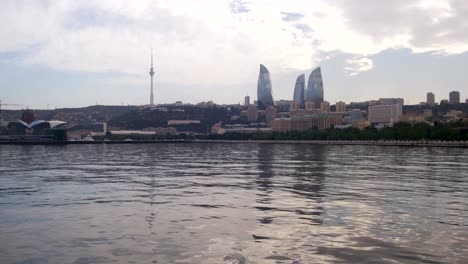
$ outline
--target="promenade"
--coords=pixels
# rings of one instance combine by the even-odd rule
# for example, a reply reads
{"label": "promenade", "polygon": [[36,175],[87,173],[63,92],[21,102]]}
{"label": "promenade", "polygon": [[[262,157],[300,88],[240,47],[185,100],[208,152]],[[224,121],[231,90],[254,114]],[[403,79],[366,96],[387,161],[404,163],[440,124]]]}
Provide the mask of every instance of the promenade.
{"label": "promenade", "polygon": [[99,141],[0,141],[0,145],[62,145],[75,144],[73,145],[82,144],[150,144],[173,143],[194,143],[217,144],[221,143],[226,144],[298,144],[321,145],[357,145],[380,146],[392,146],[415,147],[443,147],[464,148],[468,148],[468,141],[412,141],[390,140],[378,140],[374,141],[370,140],[202,140],[197,139],[195,140],[121,140]]}
{"label": "promenade", "polygon": [[194,140],[191,142],[206,143],[231,143],[236,144],[243,143],[266,144],[300,144],[323,145],[355,145],[390,146],[403,146],[426,147],[455,147],[468,148],[468,141],[410,141],[388,140],[379,140],[375,141],[369,140]]}

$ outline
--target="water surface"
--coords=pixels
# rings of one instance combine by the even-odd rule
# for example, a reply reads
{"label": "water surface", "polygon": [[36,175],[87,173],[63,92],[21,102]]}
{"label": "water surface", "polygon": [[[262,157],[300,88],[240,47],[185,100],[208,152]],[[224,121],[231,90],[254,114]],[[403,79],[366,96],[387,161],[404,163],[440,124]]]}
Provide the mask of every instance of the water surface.
{"label": "water surface", "polygon": [[284,263],[465,263],[468,258],[468,149],[359,146],[334,146],[255,144],[155,144],[148,145],[0,146],[0,263]]}

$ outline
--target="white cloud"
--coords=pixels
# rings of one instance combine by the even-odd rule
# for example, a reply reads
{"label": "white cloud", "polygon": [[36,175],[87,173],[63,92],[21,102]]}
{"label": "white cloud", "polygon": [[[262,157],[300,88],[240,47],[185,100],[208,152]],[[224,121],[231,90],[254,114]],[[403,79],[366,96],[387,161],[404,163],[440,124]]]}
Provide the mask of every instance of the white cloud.
{"label": "white cloud", "polygon": [[137,78],[147,77],[150,47],[154,47],[158,81],[184,85],[221,86],[227,83],[255,85],[259,62],[267,65],[272,73],[308,71],[322,61],[328,52],[338,52],[354,54],[358,59],[348,60],[345,71],[350,75],[370,70],[373,66],[369,56],[390,48],[409,48],[416,52],[460,53],[468,50],[468,17],[463,16],[468,9],[468,2],[461,0],[440,1],[428,0],[363,1],[340,0],[254,1],[226,0],[194,1],[153,1],[147,0],[135,1],[115,0],[51,1],[4,0],[0,4],[0,14],[3,24],[0,28],[0,52],[18,52],[23,54],[23,63],[44,65],[57,69],[91,72],[121,72]]}
{"label": "white cloud", "polygon": [[355,58],[357,59],[352,59],[346,60],[344,70],[347,76],[355,76],[363,72],[369,71],[373,68],[374,64],[372,60],[368,58]]}

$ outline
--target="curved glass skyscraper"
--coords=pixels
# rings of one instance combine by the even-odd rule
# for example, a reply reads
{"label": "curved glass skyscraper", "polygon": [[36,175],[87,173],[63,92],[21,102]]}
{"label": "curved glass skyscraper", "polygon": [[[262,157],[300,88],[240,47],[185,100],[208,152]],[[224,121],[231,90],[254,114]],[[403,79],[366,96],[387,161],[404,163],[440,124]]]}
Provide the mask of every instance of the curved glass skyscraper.
{"label": "curved glass skyscraper", "polygon": [[260,64],[260,71],[258,80],[257,91],[257,96],[258,108],[261,110],[267,109],[265,108],[269,106],[274,106],[274,103],[272,93],[272,86],[269,71],[264,65]]}
{"label": "curved glass skyscraper", "polygon": [[298,76],[296,80],[294,92],[293,99],[294,102],[298,102],[301,109],[305,108],[304,107],[305,86],[305,76],[306,75],[302,74]]}
{"label": "curved glass skyscraper", "polygon": [[323,102],[324,98],[324,90],[322,77],[321,72],[321,68],[319,67],[312,71],[309,77],[307,88],[305,96],[305,101],[311,101],[315,103],[315,108],[320,107],[320,103]]}

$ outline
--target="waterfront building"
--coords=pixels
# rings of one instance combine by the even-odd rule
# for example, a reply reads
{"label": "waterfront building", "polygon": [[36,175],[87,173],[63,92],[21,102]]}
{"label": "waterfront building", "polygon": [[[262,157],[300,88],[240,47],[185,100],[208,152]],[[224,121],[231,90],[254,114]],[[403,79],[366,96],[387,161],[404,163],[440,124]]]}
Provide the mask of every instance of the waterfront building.
{"label": "waterfront building", "polygon": [[345,124],[349,124],[354,128],[363,129],[371,125],[370,124],[366,119],[365,116],[364,116],[366,112],[360,109],[351,109],[351,110],[347,112],[345,116],[343,118],[343,123]]}
{"label": "waterfront building", "polygon": [[435,97],[434,93],[430,92],[428,92],[427,95],[427,99],[426,103],[431,106],[434,106],[435,104]]}
{"label": "waterfront building", "polygon": [[319,109],[314,109],[316,108],[308,110],[306,109],[302,109],[291,111],[289,113],[289,117],[297,118],[306,116],[310,115],[319,114],[323,112]]}
{"label": "waterfront building", "polygon": [[336,125],[335,124],[334,129],[336,129],[342,130],[350,128],[353,126],[350,124],[344,124],[342,125]]}
{"label": "waterfront building", "polygon": [[296,111],[300,110],[300,102],[298,101],[292,101],[290,105],[290,109],[288,110],[292,111]]}
{"label": "waterfront building", "polygon": [[244,106],[248,107],[250,104],[250,97],[249,96],[245,96],[244,101]]}
{"label": "waterfront building", "polygon": [[201,121],[199,120],[169,120],[168,123],[168,125],[186,125],[197,124],[201,124]]}
{"label": "waterfront building", "polygon": [[362,120],[363,119],[364,119],[363,115],[362,110],[358,109],[353,109],[349,111],[350,119],[351,123]]}
{"label": "waterfront building", "polygon": [[449,123],[451,122],[455,122],[459,121],[463,119],[464,115],[463,111],[453,110],[451,110],[444,115],[443,114],[442,121],[445,122]]}
{"label": "waterfront building", "polygon": [[415,114],[411,113],[413,114],[406,114],[401,116],[399,121],[402,122],[410,123],[412,124],[425,122],[426,118],[424,115],[419,114]]}
{"label": "waterfront building", "polygon": [[35,116],[33,112],[29,109],[26,109],[26,110],[22,112],[21,119],[21,121],[25,122],[26,124],[30,124],[34,122],[35,120]]}
{"label": "waterfront building", "polygon": [[246,110],[242,111],[240,113],[240,118],[244,120],[247,120],[248,118],[248,114]]}
{"label": "waterfront building", "polygon": [[320,66],[312,71],[309,77],[308,82],[307,89],[305,93],[305,102],[310,101],[314,102],[315,106],[320,106],[320,104],[324,99],[324,88],[322,76]]}
{"label": "waterfront building", "polygon": [[340,125],[342,121],[342,116],[332,113],[322,113],[320,114],[316,114],[299,117],[282,118],[278,118],[272,121],[271,127],[273,132],[279,132],[304,131],[310,129],[327,129],[332,127],[336,125]]}
{"label": "waterfront building", "polygon": [[257,122],[264,121],[266,118],[266,110],[258,110],[257,113]]}
{"label": "waterfront building", "polygon": [[361,130],[365,129],[366,128],[371,126],[371,125],[367,120],[363,119],[360,120],[355,122],[354,121],[351,125],[351,127],[360,129]]}
{"label": "waterfront building", "polygon": [[177,133],[177,129],[173,127],[158,127],[150,130],[153,131],[154,131],[156,135],[176,135]]}
{"label": "waterfront building", "polygon": [[452,104],[459,104],[460,102],[460,93],[457,91],[453,91],[449,93],[449,103]]}
{"label": "waterfront building", "polygon": [[336,112],[346,112],[346,103],[341,101],[340,101],[336,103]]}
{"label": "waterfront building", "polygon": [[[385,105],[400,104],[403,106],[404,104],[404,99],[402,98],[380,98],[377,102],[377,104],[381,105]],[[371,105],[370,103],[369,105]]]}
{"label": "waterfront building", "polygon": [[91,136],[105,136],[107,132],[107,123],[94,123],[91,130]]}
{"label": "waterfront building", "polygon": [[268,124],[272,122],[277,116],[277,112],[275,108],[276,107],[270,106],[265,110],[265,119]]}
{"label": "waterfront building", "polygon": [[305,105],[304,103],[305,95],[305,76],[306,75],[302,74],[298,76],[296,80],[293,98],[293,102],[297,103],[299,105],[299,109],[304,109]]}
{"label": "waterfront building", "polygon": [[258,110],[256,106],[254,105],[250,105],[247,110],[247,120],[250,122],[254,122],[258,120]]}
{"label": "waterfront building", "polygon": [[110,130],[108,131],[111,136],[120,136],[124,137],[133,136],[149,136],[156,135],[156,132],[154,131],[133,130],[132,130]]}
{"label": "waterfront building", "polygon": [[273,119],[271,126],[272,131],[275,132],[279,132],[284,133],[289,132],[291,131],[291,127],[292,119],[290,118],[278,118],[274,120]]}
{"label": "waterfront building", "polygon": [[368,118],[369,122],[373,124],[378,123],[388,123],[392,124],[399,121],[401,116],[402,116],[402,105],[398,103],[396,104],[391,104],[377,105],[369,106],[368,109]]}
{"label": "waterfront building", "polygon": [[323,112],[330,112],[330,103],[326,101],[322,101],[320,104],[320,110]]}
{"label": "waterfront building", "polygon": [[280,100],[275,102],[275,106],[278,112],[288,112],[290,109],[291,104],[292,100]]}
{"label": "waterfront building", "polygon": [[265,133],[271,133],[272,131],[272,129],[268,127],[229,127],[229,129],[226,125],[226,128],[223,129],[219,132],[217,133],[239,133],[246,134]]}
{"label": "waterfront building", "polygon": [[424,116],[425,118],[429,118],[433,116],[433,112],[432,109],[424,109]]}
{"label": "waterfront building", "polygon": [[67,133],[65,128],[66,122],[54,120],[49,121],[41,120],[36,120],[29,124],[21,120],[9,122],[7,127],[10,140],[42,141],[63,140],[67,140]]}
{"label": "waterfront building", "polygon": [[311,101],[306,101],[305,104],[305,109],[307,110],[311,110],[315,109],[315,102]]}
{"label": "waterfront building", "polygon": [[224,134],[224,128],[222,126],[222,122],[221,122],[214,124],[211,128],[211,134]]}
{"label": "waterfront building", "polygon": [[270,76],[270,74],[268,70],[264,65],[260,64],[260,69],[257,87],[257,99],[258,109],[263,110],[267,108],[269,106],[274,106],[274,102],[272,92],[272,86]]}
{"label": "waterfront building", "polygon": [[292,101],[290,100],[280,100],[276,102],[275,101],[275,106],[278,107],[289,107]]}
{"label": "waterfront building", "polygon": [[105,133],[107,132],[107,123],[94,123],[92,128],[92,132],[96,132]]}

